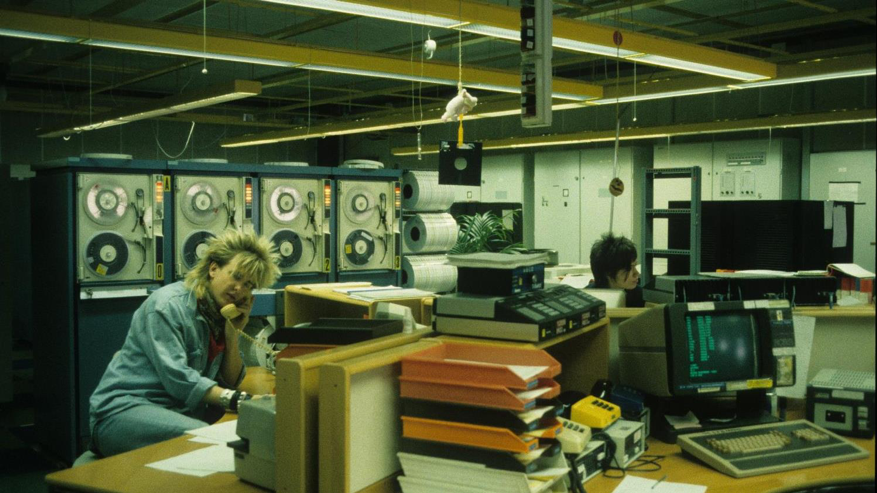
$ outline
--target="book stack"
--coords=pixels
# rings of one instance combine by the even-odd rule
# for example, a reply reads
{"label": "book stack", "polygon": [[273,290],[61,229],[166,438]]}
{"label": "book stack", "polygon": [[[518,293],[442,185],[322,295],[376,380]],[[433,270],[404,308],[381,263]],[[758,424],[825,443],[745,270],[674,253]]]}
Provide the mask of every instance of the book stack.
{"label": "book stack", "polygon": [[569,470],[556,437],[563,429],[557,418],[563,407],[556,399],[561,389],[554,379],[560,372],[560,364],[545,351],[475,344],[446,343],[403,358],[400,380],[403,432],[399,457],[405,475],[398,478],[404,493],[445,493],[450,491],[462,493],[522,493],[567,492],[565,479]]}
{"label": "book stack", "polygon": [[874,300],[874,273],[866,270],[855,264],[830,264],[828,267],[829,274],[838,278],[839,290],[837,294],[837,301],[839,305],[872,304]]}

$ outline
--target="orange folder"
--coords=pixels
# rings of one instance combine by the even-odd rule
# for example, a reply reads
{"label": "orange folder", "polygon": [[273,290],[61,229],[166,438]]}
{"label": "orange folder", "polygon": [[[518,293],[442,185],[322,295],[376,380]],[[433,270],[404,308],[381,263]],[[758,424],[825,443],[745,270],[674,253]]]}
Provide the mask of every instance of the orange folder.
{"label": "orange folder", "polygon": [[[486,385],[475,379],[470,379],[465,383],[447,381],[442,378],[416,378],[403,375],[400,379],[400,397],[429,400],[520,411],[525,411],[536,406],[536,398],[520,398],[515,391],[501,385]],[[550,399],[556,397],[560,394],[560,386],[552,379],[540,379],[537,383],[536,389],[546,388],[547,392],[539,396],[538,399]]]}
{"label": "orange folder", "polygon": [[[440,379],[448,382],[467,383],[473,382],[506,387],[512,389],[526,389],[535,387],[537,379],[550,379],[560,374],[561,364],[546,352],[541,350],[475,344],[445,343],[402,358],[402,376],[420,379]],[[510,366],[548,367],[544,370],[527,378],[523,378],[511,370]]]}
{"label": "orange folder", "polygon": [[521,453],[529,452],[536,449],[539,443],[538,439],[533,437],[519,436],[506,428],[499,428],[463,423],[402,416],[404,437],[490,449]]}

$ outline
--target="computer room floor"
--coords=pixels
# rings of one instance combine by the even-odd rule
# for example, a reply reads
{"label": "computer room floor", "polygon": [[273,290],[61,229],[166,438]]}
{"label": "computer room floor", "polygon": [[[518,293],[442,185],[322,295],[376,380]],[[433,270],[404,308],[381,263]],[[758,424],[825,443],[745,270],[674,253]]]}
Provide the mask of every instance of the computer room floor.
{"label": "computer room floor", "polygon": [[45,481],[45,475],[65,467],[65,465],[41,453],[35,443],[32,379],[32,363],[31,352],[25,343],[18,342],[13,349],[13,402],[0,403],[0,492],[9,493],[41,493],[49,491]]}

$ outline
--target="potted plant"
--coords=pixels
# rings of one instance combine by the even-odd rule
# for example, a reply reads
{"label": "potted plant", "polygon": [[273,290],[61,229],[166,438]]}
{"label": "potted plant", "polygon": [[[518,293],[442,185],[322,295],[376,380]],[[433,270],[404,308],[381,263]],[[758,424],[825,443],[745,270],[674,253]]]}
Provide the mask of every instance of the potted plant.
{"label": "potted plant", "polygon": [[510,232],[503,223],[503,219],[492,212],[488,211],[482,214],[466,215],[458,216],[457,220],[459,227],[457,243],[448,253],[459,254],[485,252],[514,253],[527,252],[522,243],[514,243]]}

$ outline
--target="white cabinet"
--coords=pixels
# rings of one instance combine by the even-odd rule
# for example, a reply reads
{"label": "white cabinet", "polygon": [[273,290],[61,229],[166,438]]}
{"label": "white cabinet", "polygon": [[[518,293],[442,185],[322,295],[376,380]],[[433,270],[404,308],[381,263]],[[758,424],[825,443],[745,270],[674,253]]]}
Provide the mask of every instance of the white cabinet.
{"label": "white cabinet", "polygon": [[534,196],[534,238],[535,248],[544,248],[557,250],[560,263],[579,263],[581,258],[580,245],[580,191],[579,187],[580,157],[579,151],[567,151],[565,152],[537,153],[535,157],[534,182],[535,191]]}
{"label": "white cabinet", "polygon": [[619,150],[618,165],[618,176],[624,183],[624,192],[614,199],[609,192],[609,184],[613,177],[614,149],[603,149],[542,153],[536,153],[534,176],[535,248],[548,248],[558,250],[559,262],[588,264],[592,244],[603,234],[610,230],[610,217],[614,206],[614,219],[611,224],[614,234],[627,236],[638,244],[640,229],[641,201],[638,193],[642,185],[638,183],[640,170],[651,166],[651,153],[649,149],[635,148],[623,148]]}
{"label": "white cabinet", "polygon": [[482,183],[480,192],[481,202],[508,202],[523,203],[524,163],[524,155],[518,153],[517,155],[495,156],[484,157],[482,163]]}

